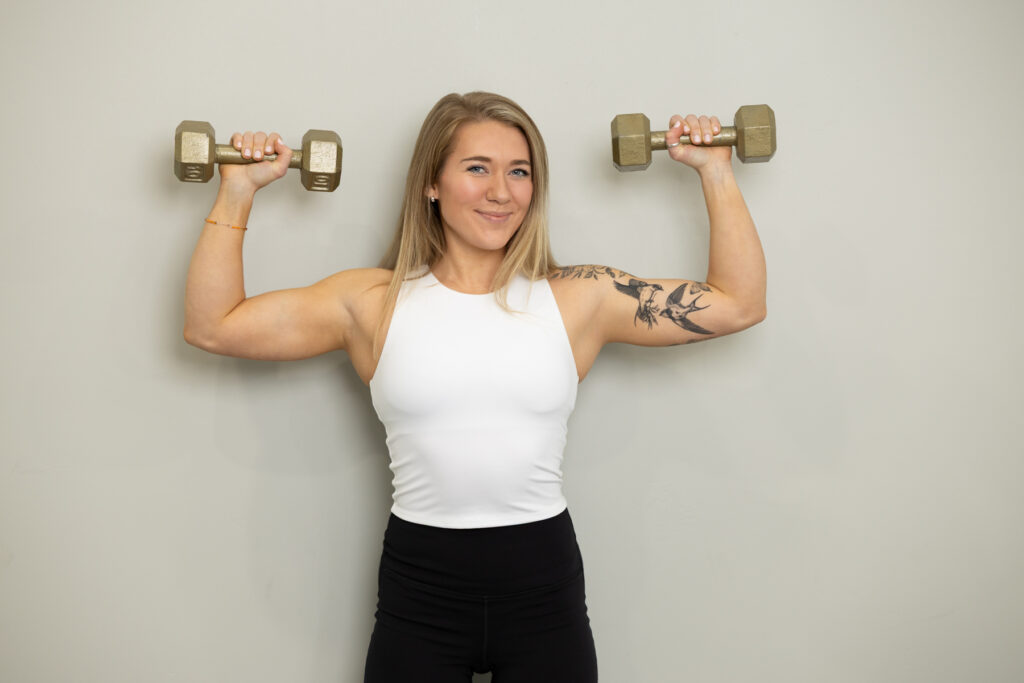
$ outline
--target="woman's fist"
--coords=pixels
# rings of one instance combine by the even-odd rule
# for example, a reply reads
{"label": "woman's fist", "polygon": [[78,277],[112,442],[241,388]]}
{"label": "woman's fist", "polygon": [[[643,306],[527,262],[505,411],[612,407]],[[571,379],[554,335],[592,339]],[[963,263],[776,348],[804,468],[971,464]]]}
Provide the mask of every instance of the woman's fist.
{"label": "woman's fist", "polygon": [[277,154],[276,159],[259,163],[243,164],[219,164],[222,183],[230,183],[254,192],[283,176],[287,172],[293,151],[283,143],[279,134],[248,131],[244,133],[235,132],[231,137],[230,143],[233,148],[239,151],[244,159],[251,159],[258,163],[268,155]]}
{"label": "woman's fist", "polygon": [[[710,164],[731,162],[732,146],[710,146],[713,137],[721,132],[722,127],[718,117],[698,116],[692,114],[685,117],[675,115],[670,118],[669,127],[665,137],[668,153],[675,160],[699,170]],[[688,138],[689,144],[679,144],[682,138]]]}

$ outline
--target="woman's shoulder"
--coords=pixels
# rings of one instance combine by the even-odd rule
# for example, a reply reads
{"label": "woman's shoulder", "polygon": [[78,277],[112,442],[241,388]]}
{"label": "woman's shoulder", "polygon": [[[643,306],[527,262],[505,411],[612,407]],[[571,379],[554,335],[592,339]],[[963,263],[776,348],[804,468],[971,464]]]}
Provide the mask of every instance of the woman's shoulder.
{"label": "woman's shoulder", "polygon": [[550,271],[547,278],[555,298],[564,311],[575,311],[585,316],[592,315],[601,302],[601,298],[605,295],[605,290],[616,278],[629,277],[622,271],[605,265],[586,264],[581,265],[558,266]]}
{"label": "woman's shoulder", "polygon": [[584,292],[599,290],[602,280],[606,283],[611,282],[618,278],[629,278],[630,276],[622,271],[608,266],[592,264],[581,265],[559,266],[550,271],[547,278],[553,290],[570,291],[577,295]]}
{"label": "woman's shoulder", "polygon": [[381,268],[355,268],[339,271],[319,281],[315,286],[328,299],[340,304],[356,318],[361,320],[381,306],[392,278],[392,271]]}
{"label": "woman's shoulder", "polygon": [[559,266],[552,269],[548,276],[549,281],[583,282],[591,284],[603,279],[627,278],[632,276],[625,272],[609,266],[593,264]]}
{"label": "woman's shoulder", "polygon": [[392,270],[381,268],[355,268],[339,271],[323,280],[342,293],[350,293],[354,294],[381,286],[386,288],[390,283],[394,274]]}

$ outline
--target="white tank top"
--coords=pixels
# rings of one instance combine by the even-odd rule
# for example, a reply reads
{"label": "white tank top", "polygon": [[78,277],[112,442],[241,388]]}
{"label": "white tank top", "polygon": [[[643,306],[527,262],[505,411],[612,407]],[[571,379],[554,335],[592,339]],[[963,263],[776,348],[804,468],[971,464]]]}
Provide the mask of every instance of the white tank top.
{"label": "white tank top", "polygon": [[406,521],[444,528],[481,528],[526,523],[554,517],[565,509],[561,467],[569,417],[574,407],[578,383],[577,370],[563,321],[547,280],[530,281],[520,274],[508,287],[510,313],[499,307],[494,294],[471,295],[448,289],[428,270],[424,276],[403,283],[370,390],[373,404],[387,431],[394,490],[392,512]]}

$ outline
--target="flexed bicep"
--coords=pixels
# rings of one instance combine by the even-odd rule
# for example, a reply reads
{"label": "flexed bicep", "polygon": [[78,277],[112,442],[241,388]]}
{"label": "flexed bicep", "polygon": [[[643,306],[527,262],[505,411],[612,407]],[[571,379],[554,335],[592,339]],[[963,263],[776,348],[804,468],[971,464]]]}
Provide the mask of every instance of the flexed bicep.
{"label": "flexed bicep", "polygon": [[566,266],[554,277],[592,281],[591,287],[598,301],[594,322],[599,331],[602,344],[619,342],[647,346],[667,346],[691,343],[739,331],[758,321],[747,314],[738,302],[710,284],[696,280],[639,278],[619,269],[597,265]]}

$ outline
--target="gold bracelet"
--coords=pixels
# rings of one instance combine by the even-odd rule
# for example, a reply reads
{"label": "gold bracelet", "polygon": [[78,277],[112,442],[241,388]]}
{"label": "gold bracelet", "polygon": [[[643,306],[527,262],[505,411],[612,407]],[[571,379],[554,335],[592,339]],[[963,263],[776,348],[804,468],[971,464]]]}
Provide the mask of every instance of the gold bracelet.
{"label": "gold bracelet", "polygon": [[244,231],[248,228],[241,226],[234,226],[227,223],[217,222],[208,218],[204,221],[210,224],[219,225],[230,228]]}

